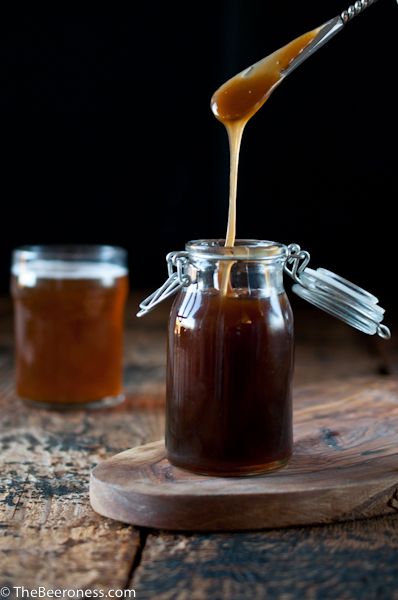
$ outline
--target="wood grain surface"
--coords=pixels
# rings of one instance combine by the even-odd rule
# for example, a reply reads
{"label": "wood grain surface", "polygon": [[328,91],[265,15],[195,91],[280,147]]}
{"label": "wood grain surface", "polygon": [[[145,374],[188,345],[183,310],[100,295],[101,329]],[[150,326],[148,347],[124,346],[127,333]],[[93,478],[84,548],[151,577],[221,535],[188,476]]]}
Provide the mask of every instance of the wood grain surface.
{"label": "wood grain surface", "polygon": [[160,441],[122,452],[98,465],[92,472],[90,487],[91,506],[101,514],[130,524],[166,529],[202,531],[245,530],[331,522],[394,513],[398,506],[398,380],[360,378],[297,389],[295,400],[295,440],[293,457],[286,467],[271,473],[254,477],[208,477],[193,474],[171,465],[165,457],[164,442]]}
{"label": "wood grain surface", "polygon": [[346,522],[330,526],[313,526],[255,532],[207,534],[203,533],[187,534],[155,533],[148,536],[140,563],[135,571],[133,582],[142,599],[180,600],[199,599],[252,600],[394,600],[398,599],[397,576],[398,554],[398,519],[392,516],[359,521]]}
{"label": "wood grain surface", "polygon": [[[140,321],[133,315],[143,293],[135,297],[130,304],[126,326],[125,378],[128,401],[116,408],[92,412],[58,413],[24,406],[14,397],[11,307],[9,300],[0,301],[0,587],[9,585],[13,599],[15,586],[73,589],[135,589],[137,598],[177,599],[264,598],[299,599],[398,599],[398,515],[327,526],[226,534],[169,534],[124,525],[98,516],[90,508],[88,496],[89,471],[99,462],[131,446],[157,440],[163,435],[163,420],[166,305]],[[394,337],[390,342],[381,342],[355,331],[298,300],[294,311],[297,335],[296,370],[296,387],[336,379],[343,381],[346,377],[384,375],[387,382],[390,374],[398,371],[398,344]]]}

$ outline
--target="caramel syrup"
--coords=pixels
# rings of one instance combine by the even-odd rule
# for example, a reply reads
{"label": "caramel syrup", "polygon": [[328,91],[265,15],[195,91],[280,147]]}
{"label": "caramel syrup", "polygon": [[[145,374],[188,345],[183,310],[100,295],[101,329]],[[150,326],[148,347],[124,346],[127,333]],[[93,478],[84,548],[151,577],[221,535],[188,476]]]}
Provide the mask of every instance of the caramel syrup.
{"label": "caramel syrup", "polygon": [[293,365],[293,316],[286,294],[273,293],[268,298],[252,290],[249,296],[226,296],[216,293],[195,293],[175,302],[171,311],[168,341],[166,424],[167,457],[175,465],[195,472],[215,475],[245,475],[263,472],[284,466],[292,452],[292,421],[291,396]]}
{"label": "caramel syrup", "polygon": [[[291,42],[230,79],[215,92],[211,100],[211,107],[214,114],[226,127],[229,139],[230,155],[230,183],[228,224],[225,243],[226,248],[234,246],[236,234],[236,206],[239,154],[242,136],[245,126],[250,119],[263,105],[277,86],[281,83],[284,77],[284,71],[290,64],[308,45],[317,35],[321,28],[317,28],[295,39]],[[224,282],[222,286],[224,292],[228,282],[229,269],[226,277],[223,277]]]}

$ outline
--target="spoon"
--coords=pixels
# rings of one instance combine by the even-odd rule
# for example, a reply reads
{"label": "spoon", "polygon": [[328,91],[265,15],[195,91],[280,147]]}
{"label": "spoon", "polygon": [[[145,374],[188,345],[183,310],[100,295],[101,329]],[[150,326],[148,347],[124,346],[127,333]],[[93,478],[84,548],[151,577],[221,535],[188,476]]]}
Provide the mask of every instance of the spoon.
{"label": "spoon", "polygon": [[282,48],[245,69],[224,83],[214,94],[211,101],[211,108],[215,116],[225,124],[233,122],[247,122],[264,103],[273,91],[284,79],[288,75],[333,37],[349,22],[377,0],[359,0],[338,16],[328,21],[319,27],[297,38]]}

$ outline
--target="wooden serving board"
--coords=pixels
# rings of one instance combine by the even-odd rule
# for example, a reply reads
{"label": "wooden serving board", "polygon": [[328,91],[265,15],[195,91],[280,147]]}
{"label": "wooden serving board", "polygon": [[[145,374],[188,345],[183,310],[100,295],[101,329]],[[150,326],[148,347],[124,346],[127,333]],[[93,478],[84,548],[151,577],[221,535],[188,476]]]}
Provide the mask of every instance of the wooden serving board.
{"label": "wooden serving board", "polygon": [[98,465],[91,474],[90,493],[92,507],[99,513],[119,521],[141,526],[175,530],[213,531],[270,528],[356,519],[398,512],[398,381],[389,377],[381,378],[364,378],[340,382],[323,383],[297,390],[295,396],[295,445],[293,457],[285,468],[268,474],[252,477],[224,478],[195,475],[171,465],[166,459],[163,442],[159,441],[125,451]]}

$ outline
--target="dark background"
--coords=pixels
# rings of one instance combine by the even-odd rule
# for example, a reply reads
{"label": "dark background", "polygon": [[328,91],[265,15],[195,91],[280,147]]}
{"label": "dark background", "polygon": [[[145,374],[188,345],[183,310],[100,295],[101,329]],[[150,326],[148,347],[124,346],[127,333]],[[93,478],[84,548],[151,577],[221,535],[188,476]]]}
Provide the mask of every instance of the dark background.
{"label": "dark background", "polygon": [[[1,86],[1,188],[0,287],[7,291],[11,248],[21,244],[71,242],[119,244],[129,249],[132,288],[158,286],[165,277],[164,255],[189,239],[225,236],[228,193],[228,149],[226,133],[209,111],[211,93],[225,80],[267,54],[346,9],[345,1],[285,2],[278,0],[222,0],[184,3],[168,2],[135,3],[131,12],[43,13],[8,15],[0,20]],[[242,145],[238,200],[238,236],[299,243],[312,253],[312,266],[326,266],[383,296],[383,304],[392,299],[393,280],[387,278],[394,264],[396,181],[397,44],[398,6],[394,0],[381,0],[356,19],[282,84],[246,129]]]}

